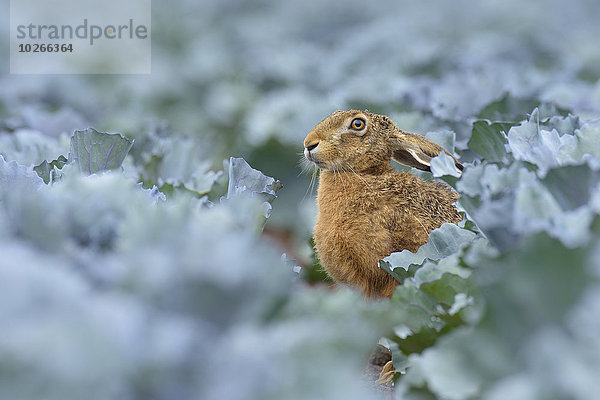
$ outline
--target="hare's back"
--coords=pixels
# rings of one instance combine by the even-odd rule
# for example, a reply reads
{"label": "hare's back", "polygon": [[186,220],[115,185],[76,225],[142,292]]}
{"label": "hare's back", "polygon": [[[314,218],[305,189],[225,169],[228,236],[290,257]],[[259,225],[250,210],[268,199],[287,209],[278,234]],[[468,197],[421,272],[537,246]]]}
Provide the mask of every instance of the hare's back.
{"label": "hare's back", "polygon": [[450,187],[446,184],[442,182],[430,180],[424,180],[410,173],[403,172],[395,174],[394,183],[391,190],[393,195],[391,200],[394,204],[399,213],[418,218],[425,227],[430,230],[438,227],[445,222],[456,223],[462,219],[454,204],[458,199],[458,194]]}

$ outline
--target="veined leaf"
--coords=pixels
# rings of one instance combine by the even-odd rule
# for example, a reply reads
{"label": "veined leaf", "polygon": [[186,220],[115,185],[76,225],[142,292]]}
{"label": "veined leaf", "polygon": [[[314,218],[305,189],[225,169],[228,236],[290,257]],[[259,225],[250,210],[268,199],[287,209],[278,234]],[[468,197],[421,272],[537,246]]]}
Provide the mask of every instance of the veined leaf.
{"label": "veined leaf", "polygon": [[89,175],[100,172],[119,168],[134,143],[119,133],[107,133],[99,132],[92,128],[89,128],[85,130],[75,131],[71,139],[68,161],[76,165],[80,172],[83,172]]}

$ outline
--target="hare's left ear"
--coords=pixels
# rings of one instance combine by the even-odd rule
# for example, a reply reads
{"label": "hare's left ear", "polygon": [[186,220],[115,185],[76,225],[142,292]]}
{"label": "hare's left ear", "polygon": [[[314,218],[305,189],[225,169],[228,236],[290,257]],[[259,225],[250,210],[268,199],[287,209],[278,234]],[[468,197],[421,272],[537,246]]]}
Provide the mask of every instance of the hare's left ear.
{"label": "hare's left ear", "polygon": [[431,160],[442,152],[444,152],[454,160],[458,173],[463,170],[462,164],[451,154],[442,147],[420,135],[403,131],[396,129],[389,139],[392,152],[392,158],[399,163],[422,170],[430,171]]}

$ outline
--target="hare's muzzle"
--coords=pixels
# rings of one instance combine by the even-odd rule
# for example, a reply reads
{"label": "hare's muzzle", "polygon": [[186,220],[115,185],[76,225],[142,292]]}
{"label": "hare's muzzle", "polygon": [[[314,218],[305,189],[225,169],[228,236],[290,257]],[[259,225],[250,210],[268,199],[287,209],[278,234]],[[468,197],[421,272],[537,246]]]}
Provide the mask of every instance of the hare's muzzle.
{"label": "hare's muzzle", "polygon": [[314,143],[316,144],[312,144],[305,147],[304,151],[304,155],[307,160],[312,161],[314,162],[315,160],[312,156],[311,151],[315,149],[318,145],[318,143]]}

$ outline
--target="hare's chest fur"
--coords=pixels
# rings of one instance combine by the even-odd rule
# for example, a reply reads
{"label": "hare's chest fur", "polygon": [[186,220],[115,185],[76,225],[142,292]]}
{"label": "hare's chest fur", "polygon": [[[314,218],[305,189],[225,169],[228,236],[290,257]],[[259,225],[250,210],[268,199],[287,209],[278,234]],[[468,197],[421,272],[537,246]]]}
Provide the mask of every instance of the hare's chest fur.
{"label": "hare's chest fur", "polygon": [[389,229],[388,220],[385,216],[388,211],[386,202],[381,202],[381,197],[386,195],[379,192],[372,192],[372,185],[354,176],[324,171],[321,175],[318,198],[318,217],[315,229],[315,243],[321,264],[334,280],[362,288],[367,295],[380,291],[387,286],[391,291],[395,285],[392,278],[378,267],[378,260],[392,253],[393,237]]}

